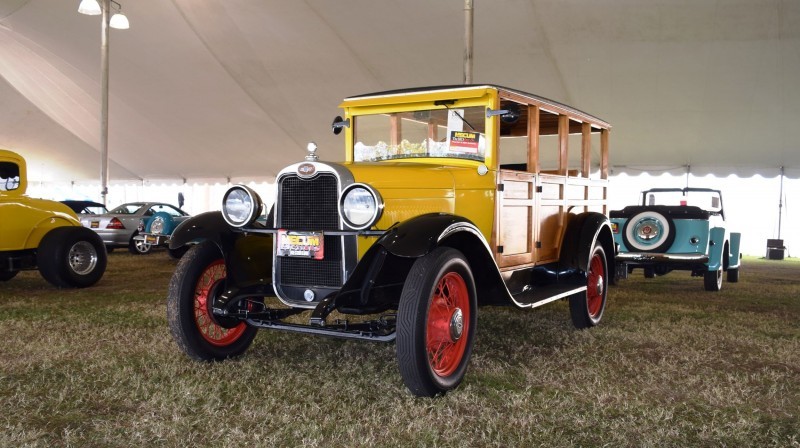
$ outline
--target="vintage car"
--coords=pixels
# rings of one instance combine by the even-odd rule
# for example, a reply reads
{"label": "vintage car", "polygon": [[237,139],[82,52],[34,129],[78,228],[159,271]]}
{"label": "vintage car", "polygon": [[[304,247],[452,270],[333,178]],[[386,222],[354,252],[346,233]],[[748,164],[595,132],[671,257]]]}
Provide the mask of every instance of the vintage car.
{"label": "vintage car", "polygon": [[28,197],[25,193],[27,189],[26,164],[24,158],[15,152],[0,149],[0,281],[10,280],[22,270],[38,270],[43,277],[56,287],[85,287],[93,285],[101,279],[105,271],[107,260],[103,242],[94,232],[82,226],[75,213],[66,205],[59,202]]}
{"label": "vintage car", "polygon": [[616,271],[618,278],[624,278],[636,268],[643,269],[645,277],[652,278],[658,275],[663,275],[673,270],[689,270],[692,276],[703,276],[705,291],[720,291],[722,284],[723,271],[727,271],[727,280],[733,283],[738,281],[741,260],[740,247],[741,233],[730,232],[726,226],[721,191],[712,189],[688,188],[654,188],[642,192],[641,204],[610,212],[615,241],[619,248],[616,260],[618,264]]}
{"label": "vintage car", "polygon": [[608,280],[614,276],[614,243],[606,206],[609,123],[575,109],[528,93],[492,85],[464,85],[390,91],[346,98],[340,106],[345,113],[332,123],[334,134],[344,133],[344,162],[320,162],[311,143],[306,158],[279,171],[274,205],[269,211],[255,191],[243,185],[233,186],[224,195],[220,211],[201,214],[184,222],[173,233],[170,248],[195,244],[179,263],[169,285],[167,314],[170,330],[180,349],[197,360],[218,360],[243,354],[260,328],[371,341],[395,342],[399,370],[408,389],[417,396],[434,396],[454,388],[463,380],[475,341],[478,306],[491,304],[533,308],[561,299],[568,300],[572,322],[578,329],[598,325],[605,311]]}
{"label": "vintage car", "polygon": [[142,221],[157,216],[162,216],[166,222],[181,222],[191,216],[182,210],[170,204],[157,202],[134,202],[122,204],[103,214],[88,216],[81,215],[80,219],[83,225],[95,231],[104,242],[109,252],[116,248],[123,247],[127,248],[131,254],[148,254],[153,246],[142,238],[136,238],[139,234],[139,228]]}
{"label": "vintage car", "polygon": [[141,218],[137,228],[138,234],[133,237],[133,239],[139,247],[147,247],[148,251],[154,247],[167,247],[168,254],[173,258],[178,259],[187,251],[188,247],[186,246],[176,249],[169,249],[169,243],[171,234],[180,223],[190,218],[190,216],[181,210],[170,206],[164,208],[148,218]]}

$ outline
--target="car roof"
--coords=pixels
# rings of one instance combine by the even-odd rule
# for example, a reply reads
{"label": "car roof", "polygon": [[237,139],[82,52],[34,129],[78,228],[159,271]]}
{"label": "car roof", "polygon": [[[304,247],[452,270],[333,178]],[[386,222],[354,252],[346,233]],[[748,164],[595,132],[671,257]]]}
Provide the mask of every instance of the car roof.
{"label": "car roof", "polygon": [[352,96],[345,98],[344,102],[360,99],[366,99],[372,97],[397,96],[419,93],[423,93],[439,91],[487,88],[509,92],[529,99],[539,103],[548,104],[572,113],[573,115],[586,117],[606,128],[611,128],[610,124],[604,120],[571,106],[537,95],[523,91],[494,84],[463,84],[461,85],[444,85],[398,89],[377,92]]}

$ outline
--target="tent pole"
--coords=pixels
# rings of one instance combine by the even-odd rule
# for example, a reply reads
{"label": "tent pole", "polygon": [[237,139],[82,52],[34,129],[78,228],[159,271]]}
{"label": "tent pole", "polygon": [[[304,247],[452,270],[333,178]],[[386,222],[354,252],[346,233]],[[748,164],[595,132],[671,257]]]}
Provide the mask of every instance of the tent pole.
{"label": "tent pole", "polygon": [[100,145],[101,157],[101,186],[102,204],[107,205],[108,184],[109,180],[108,165],[108,119],[109,97],[109,22],[110,0],[101,0],[102,14],[101,37],[101,133]]}
{"label": "tent pole", "polygon": [[691,165],[687,165],[686,168],[686,187],[688,190],[689,186],[689,180],[691,169]]}
{"label": "tent pole", "polygon": [[473,52],[473,13],[474,9],[473,0],[465,0],[465,4],[464,8],[465,14],[465,39],[464,62],[464,84],[472,84]]}
{"label": "tent pole", "polygon": [[783,189],[784,181],[784,168],[783,165],[780,169],[780,184],[779,205],[778,228],[778,234],[777,238],[781,240],[781,232],[782,210]]}

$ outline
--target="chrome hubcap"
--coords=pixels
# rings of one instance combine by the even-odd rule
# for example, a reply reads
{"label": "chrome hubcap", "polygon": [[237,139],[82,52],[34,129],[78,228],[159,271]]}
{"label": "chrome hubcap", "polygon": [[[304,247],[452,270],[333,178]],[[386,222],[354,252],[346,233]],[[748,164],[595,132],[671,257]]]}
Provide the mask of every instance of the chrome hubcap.
{"label": "chrome hubcap", "polygon": [[456,308],[451,316],[450,320],[449,331],[452,342],[458,341],[461,337],[463,333],[464,324],[463,319],[463,313],[460,308]]}
{"label": "chrome hubcap", "polygon": [[597,281],[595,286],[596,288],[596,292],[598,295],[602,295],[604,290],[604,281],[602,276],[598,276]]}
{"label": "chrome hubcap", "polygon": [[70,248],[68,255],[68,262],[72,271],[79,275],[86,275],[93,271],[97,263],[98,257],[94,247],[89,242],[83,241],[79,241]]}

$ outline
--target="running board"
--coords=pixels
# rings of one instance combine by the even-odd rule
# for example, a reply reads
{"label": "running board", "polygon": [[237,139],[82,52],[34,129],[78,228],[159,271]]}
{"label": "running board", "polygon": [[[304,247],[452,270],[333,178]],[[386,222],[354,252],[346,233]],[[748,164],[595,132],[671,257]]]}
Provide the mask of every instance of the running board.
{"label": "running board", "polygon": [[587,290],[587,286],[582,286],[576,287],[575,285],[563,284],[556,284],[543,287],[534,287],[524,291],[514,296],[514,300],[517,306],[525,308],[529,307],[534,308],[571,296],[571,295],[581,293]]}
{"label": "running board", "polygon": [[[326,326],[313,326],[272,321],[267,320],[247,319],[246,321],[249,325],[260,328],[286,331],[290,332],[325,336],[338,338],[363,340],[377,342],[390,342],[395,340],[396,336],[395,326],[385,321],[374,321],[363,323],[352,324],[344,323],[337,323]],[[386,325],[386,328],[374,328],[377,325]]]}

